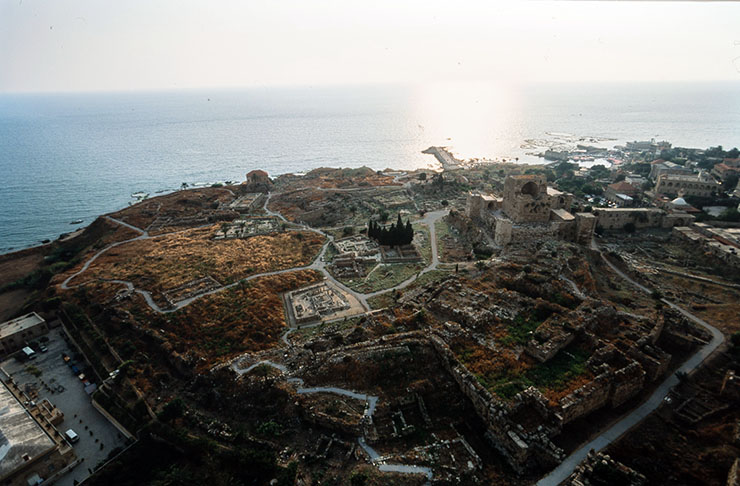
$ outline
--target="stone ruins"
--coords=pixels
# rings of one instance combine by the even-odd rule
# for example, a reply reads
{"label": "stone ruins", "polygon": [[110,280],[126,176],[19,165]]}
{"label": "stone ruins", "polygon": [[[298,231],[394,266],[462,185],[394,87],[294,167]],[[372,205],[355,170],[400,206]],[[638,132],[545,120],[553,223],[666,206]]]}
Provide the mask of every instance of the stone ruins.
{"label": "stone ruins", "polygon": [[351,308],[351,305],[347,297],[338,289],[326,282],[322,282],[294,291],[287,293],[286,298],[291,319],[290,320],[296,324],[302,324],[311,322],[320,321],[326,318]]}
{"label": "stone ruins", "polygon": [[235,220],[229,223],[222,224],[221,228],[214,233],[214,240],[238,238],[248,238],[254,236],[269,234],[281,231],[283,227],[282,222],[277,218],[273,217],[258,217],[254,218]]}
{"label": "stone ruins", "polygon": [[511,243],[520,243],[552,237],[585,244],[589,242],[596,225],[596,217],[590,213],[579,213],[573,214],[569,212],[573,199],[573,194],[561,192],[547,185],[545,177],[541,174],[509,176],[505,179],[503,196],[498,197],[476,193],[470,193],[467,200],[466,215],[473,220],[478,221],[492,233],[495,244],[503,247]]}

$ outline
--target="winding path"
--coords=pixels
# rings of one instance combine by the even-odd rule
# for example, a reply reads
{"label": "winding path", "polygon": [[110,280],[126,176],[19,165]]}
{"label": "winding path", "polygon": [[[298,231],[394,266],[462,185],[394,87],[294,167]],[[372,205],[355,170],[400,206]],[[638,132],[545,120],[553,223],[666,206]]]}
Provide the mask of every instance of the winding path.
{"label": "winding path", "polygon": [[[677,374],[673,373],[664,380],[645,402],[586,444],[575,451],[569,456],[556,468],[537,482],[537,486],[557,486],[571,475],[575,469],[585,458],[591,450],[600,451],[617,440],[632,427],[644,419],[660,406],[668,392],[678,383]],[[711,333],[712,339],[680,366],[677,371],[689,373],[702,364],[724,341],[723,333],[711,325],[670,301],[666,299],[660,299],[663,303],[676,310]],[[643,292],[650,294],[651,290],[632,279],[610,262],[593,241],[592,248],[598,251],[605,263],[618,275],[623,279]]]}
{"label": "winding path", "polygon": [[[365,408],[362,419],[371,421],[376,409],[380,397],[359,393],[351,390],[335,387],[303,387],[303,380],[296,377],[290,377],[287,369],[284,365],[267,360],[260,361],[242,369],[237,367],[238,359],[232,363],[231,368],[240,375],[244,374],[262,365],[271,366],[286,375],[288,382],[298,385],[295,391],[299,394],[330,393],[345,396],[366,402]],[[433,474],[431,468],[424,466],[387,463],[385,458],[369,445],[363,435],[356,439],[361,448],[368,454],[371,463],[383,472],[393,472],[409,474],[424,474],[427,478],[426,485],[430,485]]]}
{"label": "winding path", "polygon": [[[262,277],[271,276],[303,270],[315,270],[320,272],[333,284],[354,297],[366,312],[370,309],[367,299],[372,297],[404,288],[412,283],[421,275],[429,271],[436,269],[439,264],[437,250],[435,222],[448,213],[446,210],[427,213],[421,222],[429,227],[432,252],[432,262],[418,274],[393,287],[370,293],[361,293],[353,290],[332,276],[326,268],[324,257],[329,246],[334,240],[333,236],[325,232],[302,223],[293,223],[287,220],[283,215],[267,208],[273,193],[268,193],[263,208],[266,214],[278,218],[284,222],[298,227],[304,230],[314,232],[324,236],[327,240],[317,256],[309,265],[255,274],[232,283],[188,298],[178,302],[171,308],[163,309],[154,301],[151,292],[136,288],[132,282],[123,280],[113,279],[107,281],[123,285],[130,291],[135,292],[143,296],[150,308],[157,313],[165,314],[174,312],[205,296],[211,295],[236,286],[241,283]],[[74,286],[69,285],[73,279],[88,270],[90,266],[96,259],[109,250],[117,246],[133,241],[161,237],[172,233],[150,236],[147,231],[115,218],[108,216],[104,216],[109,220],[140,233],[138,237],[110,244],[93,255],[90,259],[86,261],[81,269],[64,280],[60,286],[65,290],[82,286],[84,282]],[[282,339],[287,343],[287,332]]]}

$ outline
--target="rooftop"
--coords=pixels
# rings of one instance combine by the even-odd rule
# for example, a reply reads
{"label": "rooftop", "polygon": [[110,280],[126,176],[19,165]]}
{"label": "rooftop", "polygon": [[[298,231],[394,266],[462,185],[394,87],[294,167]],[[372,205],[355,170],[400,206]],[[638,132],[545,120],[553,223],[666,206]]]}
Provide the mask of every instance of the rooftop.
{"label": "rooftop", "polygon": [[44,322],[44,319],[34,312],[5,322],[0,325],[0,339],[4,338],[35,326]]}
{"label": "rooftop", "polygon": [[570,213],[564,209],[553,209],[551,210],[560,220],[565,221],[571,221],[575,219],[575,217]]}
{"label": "rooftop", "polygon": [[702,178],[701,174],[664,174],[660,176],[661,180],[679,181],[696,182],[701,182],[716,183],[713,179],[709,178]]}
{"label": "rooftop", "polygon": [[55,447],[55,443],[29,414],[3,382],[0,386],[0,423],[0,478],[4,478],[25,463]]}
{"label": "rooftop", "polygon": [[606,212],[619,213],[617,212],[629,213],[642,212],[649,213],[664,212],[658,208],[594,208],[593,212]]}
{"label": "rooftop", "polygon": [[638,192],[638,188],[631,184],[624,181],[621,181],[608,185],[608,187],[617,193],[625,194],[629,195]]}

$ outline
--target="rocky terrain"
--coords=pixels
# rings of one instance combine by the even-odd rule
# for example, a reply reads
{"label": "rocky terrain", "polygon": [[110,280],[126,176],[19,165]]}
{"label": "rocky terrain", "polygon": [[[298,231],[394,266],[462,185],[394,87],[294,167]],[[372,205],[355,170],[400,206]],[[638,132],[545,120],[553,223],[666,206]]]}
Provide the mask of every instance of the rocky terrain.
{"label": "rocky terrain", "polygon": [[[673,265],[681,251],[644,251],[657,236],[604,239],[598,247],[549,238],[498,249],[463,211],[468,190],[500,187],[503,177],[522,168],[503,166],[434,176],[386,171],[321,169],[302,176],[282,176],[273,181],[252,172],[246,184],[182,191],[148,200],[99,219],[76,237],[0,258],[0,302],[12,302],[6,317],[31,309],[59,319],[87,356],[101,383],[93,398],[139,440],[90,477],[88,484],[279,484],[283,485],[556,484],[556,467],[573,462],[569,484],[609,484],[609,478],[629,478],[632,484],[691,484],[704,473],[708,484],[721,484],[737,455],[737,384],[729,376],[738,361],[737,349],[727,344],[696,375],[680,374],[686,360],[722,341],[711,330],[669,303],[679,302],[728,335],[738,330],[735,284],[716,276],[713,283],[660,272],[659,265]],[[397,215],[414,224],[417,259],[413,264],[364,257],[361,275],[336,277],[336,239],[361,234],[369,221],[394,221]],[[287,315],[287,293],[323,281],[357,303],[358,313],[295,325]],[[661,407],[608,448],[608,455],[579,455],[583,445],[597,438],[663,387],[679,369],[680,383]],[[270,232],[224,238],[227,222],[270,217]],[[659,472],[664,466],[674,471],[668,483]],[[653,291],[646,293],[629,281],[630,276]]]}

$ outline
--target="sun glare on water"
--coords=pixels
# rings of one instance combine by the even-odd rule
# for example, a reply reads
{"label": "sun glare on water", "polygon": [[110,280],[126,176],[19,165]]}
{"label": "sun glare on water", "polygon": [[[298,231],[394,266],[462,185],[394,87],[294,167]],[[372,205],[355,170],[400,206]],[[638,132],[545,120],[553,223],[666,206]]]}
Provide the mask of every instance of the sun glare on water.
{"label": "sun glare on water", "polygon": [[414,112],[424,132],[424,139],[431,144],[448,146],[461,157],[497,158],[514,156],[520,142],[517,134],[521,132],[522,115],[519,89],[512,86],[498,83],[484,82],[450,82],[426,84],[416,89]]}

